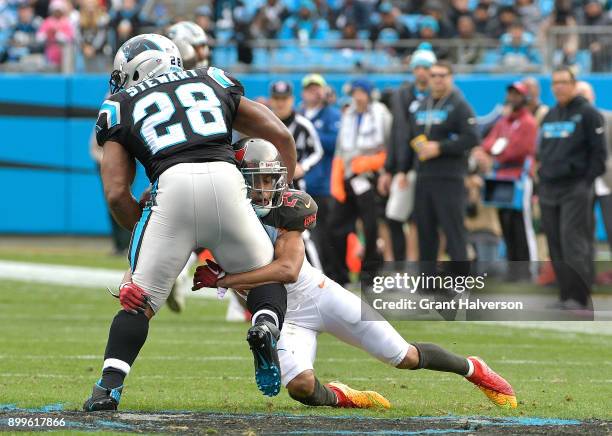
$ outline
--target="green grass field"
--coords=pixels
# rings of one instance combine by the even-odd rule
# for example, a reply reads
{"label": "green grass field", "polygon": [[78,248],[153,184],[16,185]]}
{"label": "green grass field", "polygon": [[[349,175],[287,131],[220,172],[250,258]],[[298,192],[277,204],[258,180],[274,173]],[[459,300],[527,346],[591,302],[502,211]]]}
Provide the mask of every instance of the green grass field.
{"label": "green grass field", "polygon": [[[308,408],[291,400],[285,392],[272,399],[261,396],[254,383],[251,356],[244,338],[248,325],[224,322],[225,303],[214,300],[191,298],[185,313],[177,316],[164,308],[151,325],[148,340],[127,381],[121,405],[122,410],[172,410],[282,413],[395,417],[443,415],[530,416],[568,418],[612,418],[612,336],[521,329],[479,323],[401,322],[394,324],[407,340],[435,342],[458,353],[479,355],[512,383],[519,401],[519,408],[514,410],[498,409],[470,384],[454,375],[423,371],[402,371],[390,368],[328,335],[321,335],[315,368],[321,381],[340,380],[356,388],[378,390],[394,404],[390,411],[364,411]],[[79,409],[99,376],[109,324],[120,305],[104,291],[74,287],[44,286],[22,282],[0,281],[0,404],[15,404],[19,407],[38,407],[62,402],[64,410]],[[107,259],[101,262],[74,254],[78,265],[120,266],[123,260]],[[1,258],[16,260],[48,260],[48,253],[36,259],[24,259],[4,251]]]}

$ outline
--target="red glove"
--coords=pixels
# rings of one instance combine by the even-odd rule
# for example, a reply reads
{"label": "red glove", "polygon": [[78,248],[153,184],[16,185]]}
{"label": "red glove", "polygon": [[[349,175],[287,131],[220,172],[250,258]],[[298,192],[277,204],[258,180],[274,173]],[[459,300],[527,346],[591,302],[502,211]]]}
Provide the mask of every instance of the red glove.
{"label": "red glove", "polygon": [[217,281],[222,278],[226,275],[222,268],[217,264],[211,260],[208,260],[206,264],[198,267],[194,273],[193,284],[192,290],[194,291],[199,289],[203,287],[213,288],[217,288]]}
{"label": "red glove", "polygon": [[121,304],[124,310],[135,315],[139,312],[144,313],[146,307],[149,302],[149,295],[137,285],[132,282],[127,282],[120,285],[119,298]]}

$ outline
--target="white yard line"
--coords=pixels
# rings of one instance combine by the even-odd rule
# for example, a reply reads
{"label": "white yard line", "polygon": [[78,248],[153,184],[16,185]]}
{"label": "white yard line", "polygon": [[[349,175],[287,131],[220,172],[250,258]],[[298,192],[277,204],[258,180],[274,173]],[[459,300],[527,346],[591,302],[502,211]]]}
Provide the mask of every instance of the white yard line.
{"label": "white yard line", "polygon": [[[49,264],[34,263],[0,260],[0,280],[13,280],[27,282],[71,286],[88,288],[103,289],[107,287],[114,289],[121,283],[125,271],[123,270]],[[187,296],[195,296],[205,298],[216,298],[216,292],[204,289],[196,292],[190,292]]]}
{"label": "white yard line", "polygon": [[[32,263],[0,260],[0,279],[21,281],[37,283],[84,287],[100,290],[108,287],[115,288],[121,281],[124,271],[120,270],[72,266]],[[502,325],[514,328],[527,329],[536,329],[569,333],[581,333],[597,335],[612,335],[612,321],[579,322],[563,321],[558,322],[550,321],[530,321],[512,322],[499,321],[495,322],[481,322],[480,325]],[[216,299],[216,292],[206,289],[188,293],[188,297],[196,297]],[[74,316],[65,318],[74,320]]]}

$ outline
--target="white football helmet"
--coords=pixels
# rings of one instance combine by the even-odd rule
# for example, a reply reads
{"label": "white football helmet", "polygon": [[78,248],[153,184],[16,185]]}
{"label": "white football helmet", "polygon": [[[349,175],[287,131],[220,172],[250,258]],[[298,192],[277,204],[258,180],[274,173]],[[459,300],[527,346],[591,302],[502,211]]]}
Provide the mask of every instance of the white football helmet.
{"label": "white football helmet", "polygon": [[204,30],[196,23],[188,21],[181,21],[168,28],[167,37],[173,40],[184,40],[193,46],[208,45],[208,38]]}
{"label": "white football helmet", "polygon": [[112,93],[166,73],[173,72],[179,72],[183,70],[182,58],[177,47],[170,39],[158,34],[142,34],[134,37],[125,42],[120,48],[114,58],[114,70],[111,75],[110,84]]}
{"label": "white football helmet", "polygon": [[208,38],[204,30],[196,23],[189,21],[181,21],[169,27],[166,33],[168,38],[172,39],[178,46],[179,41],[185,41],[193,47],[196,53],[196,67],[201,68],[207,67],[209,63],[210,51],[208,44]]}

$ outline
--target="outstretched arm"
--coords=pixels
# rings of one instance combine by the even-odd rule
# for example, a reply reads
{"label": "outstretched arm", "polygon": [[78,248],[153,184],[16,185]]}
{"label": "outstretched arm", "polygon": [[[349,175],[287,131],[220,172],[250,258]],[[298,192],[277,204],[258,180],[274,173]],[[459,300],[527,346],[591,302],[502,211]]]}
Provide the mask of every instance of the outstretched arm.
{"label": "outstretched arm", "polygon": [[284,124],[265,106],[259,103],[253,101],[245,97],[241,97],[236,118],[234,122],[234,128],[245,135],[264,139],[272,143],[280,152],[283,162],[287,168],[288,176],[288,183],[292,182],[296,164],[296,145],[293,137]]}
{"label": "outstretched arm", "polygon": [[304,246],[300,231],[287,231],[279,235],[275,244],[275,259],[269,264],[263,267],[249,272],[234,274],[228,274],[217,282],[217,286],[239,290],[250,289],[264,284],[273,283],[293,283],[297,280],[304,258]]}

